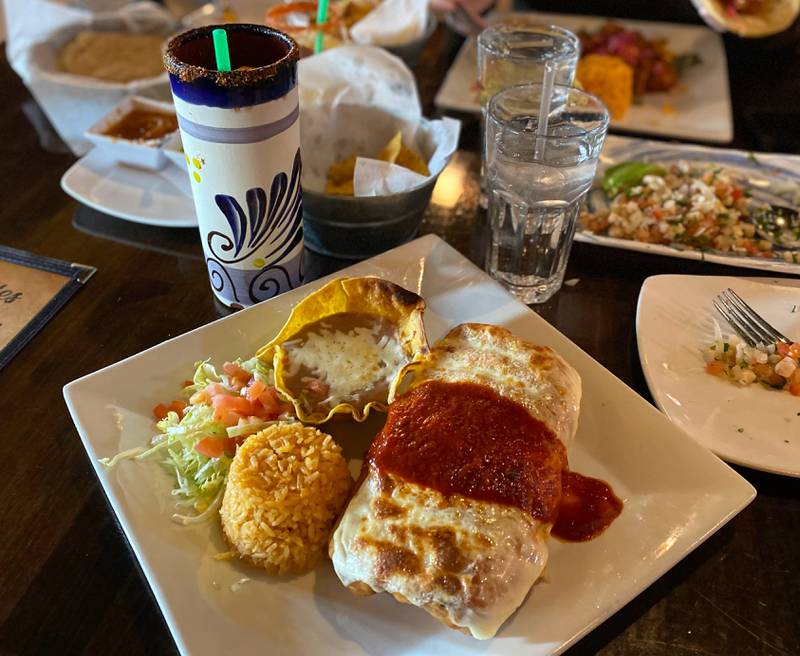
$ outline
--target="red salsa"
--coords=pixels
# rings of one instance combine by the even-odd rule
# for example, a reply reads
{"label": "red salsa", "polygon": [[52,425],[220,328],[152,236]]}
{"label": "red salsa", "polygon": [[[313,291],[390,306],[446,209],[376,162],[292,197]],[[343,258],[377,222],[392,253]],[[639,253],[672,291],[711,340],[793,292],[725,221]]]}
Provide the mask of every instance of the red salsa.
{"label": "red salsa", "polygon": [[445,495],[458,494],[473,499],[516,506],[543,522],[554,522],[558,512],[562,473],[567,463],[565,450],[559,439],[540,421],[532,417],[524,407],[499,395],[488,387],[472,383],[427,381],[391,404],[385,426],[372,445],[368,458],[381,472],[396,474],[406,480],[435,489]]}
{"label": "red salsa", "polygon": [[607,483],[569,471],[565,449],[554,433],[519,404],[501,396],[486,386],[462,382],[428,381],[396,400],[390,407],[386,423],[370,448],[367,460],[381,472],[394,474],[408,481],[437,490],[445,495],[458,494],[471,499],[510,505],[521,509],[540,521],[554,524],[553,535],[564,540],[586,541],[602,533],[621,512],[623,505]]}
{"label": "red salsa", "polygon": [[584,476],[573,471],[565,471],[562,480],[562,493],[558,517],[552,531],[552,535],[563,540],[576,542],[589,540],[601,534],[622,513],[623,503],[614,493],[609,484],[601,480]]}
{"label": "red salsa", "polygon": [[120,139],[135,141],[158,139],[174,132],[178,129],[177,119],[175,115],[162,112],[136,108],[111,125],[104,131],[106,135]]}

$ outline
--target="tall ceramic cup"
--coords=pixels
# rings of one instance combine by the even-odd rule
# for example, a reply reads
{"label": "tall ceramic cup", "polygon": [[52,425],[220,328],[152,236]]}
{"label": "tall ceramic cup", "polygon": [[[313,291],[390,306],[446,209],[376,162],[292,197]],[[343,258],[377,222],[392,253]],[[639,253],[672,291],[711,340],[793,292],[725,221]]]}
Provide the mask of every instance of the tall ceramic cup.
{"label": "tall ceramic cup", "polygon": [[[228,307],[248,306],[298,286],[303,278],[303,238],[300,175],[301,171],[297,82],[298,45],[289,36],[264,26],[248,24],[233,24],[192,29],[170,40],[164,58],[169,75],[211,285],[217,298]],[[212,31],[220,26],[227,31],[232,72],[216,71]]]}

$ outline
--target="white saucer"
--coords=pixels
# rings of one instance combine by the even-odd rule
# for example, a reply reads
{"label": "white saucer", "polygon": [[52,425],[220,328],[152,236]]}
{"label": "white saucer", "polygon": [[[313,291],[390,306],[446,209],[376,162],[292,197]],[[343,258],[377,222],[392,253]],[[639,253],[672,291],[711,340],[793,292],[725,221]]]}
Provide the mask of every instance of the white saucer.
{"label": "white saucer", "polygon": [[109,158],[96,148],[77,161],[61,178],[61,188],[73,198],[94,209],[118,218],[144,224],[165,227],[198,227],[188,178],[185,172],[170,164],[158,173],[122,165]]}
{"label": "white saucer", "polygon": [[727,461],[766,471],[800,478],[800,399],[786,391],[770,390],[756,383],[742,388],[726,379],[709,375],[705,370],[702,350],[713,341],[713,320],[718,321],[725,336],[734,332],[711,305],[713,297],[730,286],[779,330],[791,338],[800,338],[800,280],[790,279],[673,275],[660,275],[647,278],[640,293],[637,316],[638,346],[643,372],[657,405],[675,424],[700,443]]}

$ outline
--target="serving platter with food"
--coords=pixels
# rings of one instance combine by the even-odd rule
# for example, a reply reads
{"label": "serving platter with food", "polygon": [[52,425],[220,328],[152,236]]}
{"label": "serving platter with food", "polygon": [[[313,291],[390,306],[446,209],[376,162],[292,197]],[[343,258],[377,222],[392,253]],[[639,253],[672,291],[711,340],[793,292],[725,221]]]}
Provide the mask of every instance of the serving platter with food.
{"label": "serving platter with food", "polygon": [[[174,339],[67,385],[64,395],[92,464],[160,605],[180,651],[195,654],[227,652],[325,653],[559,653],[634,597],[745,506],[754,496],[753,488],[582,351],[438,238],[428,236]],[[592,489],[603,511],[589,524],[570,512],[564,500],[579,502]]]}
{"label": "serving platter with food", "polygon": [[[729,143],[734,136],[726,56],[720,35],[705,27],[667,23],[536,12],[528,15],[545,24],[552,24],[571,30],[581,37],[582,57],[578,65],[577,80],[604,98],[611,111],[611,129],[721,143]],[[479,91],[477,84],[477,41],[473,38],[465,41],[436,96],[435,103],[441,108],[476,114],[480,112]]]}
{"label": "serving platter with food", "polygon": [[728,461],[771,472],[800,477],[800,377],[794,371],[800,371],[800,348],[791,343],[752,347],[747,345],[714,307],[713,298],[728,288],[732,289],[766,320],[790,339],[800,340],[800,281],[795,279],[751,278],[715,276],[659,275],[646,279],[640,294],[637,315],[637,335],[640,358],[647,383],[656,403],[673,422],[700,443]]}
{"label": "serving platter with food", "polygon": [[597,170],[597,184],[588,197],[575,238],[580,241],[629,250],[777,272],[800,274],[800,222],[796,209],[800,203],[800,158],[791,155],[752,153],[688,145],[668,144],[609,136]]}

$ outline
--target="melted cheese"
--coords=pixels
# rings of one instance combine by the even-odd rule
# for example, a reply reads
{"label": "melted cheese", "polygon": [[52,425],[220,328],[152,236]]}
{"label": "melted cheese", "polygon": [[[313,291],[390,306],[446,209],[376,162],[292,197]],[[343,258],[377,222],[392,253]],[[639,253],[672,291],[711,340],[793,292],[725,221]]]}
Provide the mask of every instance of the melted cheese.
{"label": "melted cheese", "polygon": [[[448,625],[465,628],[477,639],[491,638],[520,605],[546,565],[551,525],[539,522],[518,508],[455,496],[444,497],[437,491],[370,470],[351,500],[332,537],[329,549],[338,577],[355,592],[366,586],[376,592],[384,591],[424,609]],[[428,380],[481,383],[526,408],[532,416],[542,421],[569,448],[577,427],[582,384],[576,371],[551,349],[522,341],[503,328],[480,324],[464,324],[453,329],[426,357],[406,368],[413,373],[412,387]]]}
{"label": "melted cheese", "polygon": [[336,573],[345,585],[365,583],[375,592],[389,592],[427,610],[446,623],[467,629],[476,639],[490,639],[510,615],[519,607],[546,564],[548,528],[517,508],[458,497],[445,498],[434,490],[380,475],[372,468],[349,504],[331,539],[330,552]]}
{"label": "melted cheese", "polygon": [[359,402],[377,390],[387,391],[391,381],[398,371],[408,360],[396,336],[381,335],[379,326],[375,323],[372,328],[355,327],[347,331],[335,329],[323,322],[318,330],[308,333],[300,344],[288,342],[284,345],[290,361],[287,378],[294,378],[304,369],[314,377],[325,382],[329,388],[328,396],[320,405],[331,405],[350,401]]}
{"label": "melted cheese", "polygon": [[414,384],[435,379],[451,382],[471,382],[488,386],[502,396],[520,403],[536,418],[544,422],[569,449],[577,429],[581,392],[581,380],[576,371],[550,348],[532,344],[515,337],[506,329],[496,326],[481,324],[461,324],[441,339],[421,363],[412,365],[414,372]]}

